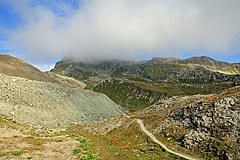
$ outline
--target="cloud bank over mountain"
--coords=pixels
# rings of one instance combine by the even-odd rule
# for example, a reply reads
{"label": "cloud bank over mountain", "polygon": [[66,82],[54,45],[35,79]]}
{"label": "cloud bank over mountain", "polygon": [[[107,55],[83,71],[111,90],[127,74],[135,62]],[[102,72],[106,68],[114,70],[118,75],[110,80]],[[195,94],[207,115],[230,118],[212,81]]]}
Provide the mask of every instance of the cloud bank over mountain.
{"label": "cloud bank over mountain", "polygon": [[[43,0],[34,3],[30,0],[23,0],[12,4],[13,9],[20,14],[23,20],[24,24],[14,30],[8,31],[8,40],[11,44],[12,48],[25,53],[32,59],[40,60],[47,58],[52,59],[62,57],[69,55],[82,59],[95,58],[132,58],[156,56],[175,56],[179,57],[186,52],[197,55],[198,53],[226,55],[235,54],[239,52],[240,48],[239,44],[240,40],[240,1],[238,0],[173,0],[79,0],[79,6],[75,7],[63,1],[58,1],[50,2]],[[4,0],[0,0],[0,3],[11,3]]]}

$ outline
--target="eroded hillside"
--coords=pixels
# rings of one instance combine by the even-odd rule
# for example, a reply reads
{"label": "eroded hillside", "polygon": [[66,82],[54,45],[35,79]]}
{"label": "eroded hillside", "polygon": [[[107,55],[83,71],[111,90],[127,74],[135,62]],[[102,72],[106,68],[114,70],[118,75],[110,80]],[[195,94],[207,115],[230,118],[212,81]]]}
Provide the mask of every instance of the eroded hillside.
{"label": "eroded hillside", "polygon": [[36,125],[49,125],[68,124],[73,122],[80,123],[91,123],[102,120],[108,118],[124,114],[124,110],[118,105],[113,102],[106,96],[102,94],[86,90],[81,90],[78,88],[63,87],[57,84],[46,82],[34,81],[23,78],[17,77],[8,76],[0,73],[0,113],[6,115],[13,116],[17,120],[31,124]]}

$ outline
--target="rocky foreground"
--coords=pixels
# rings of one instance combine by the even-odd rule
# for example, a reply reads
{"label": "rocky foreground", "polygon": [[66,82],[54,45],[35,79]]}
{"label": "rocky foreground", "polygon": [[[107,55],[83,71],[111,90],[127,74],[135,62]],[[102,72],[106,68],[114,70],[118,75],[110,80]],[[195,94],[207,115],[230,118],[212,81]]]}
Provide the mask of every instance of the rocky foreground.
{"label": "rocky foreground", "polygon": [[68,160],[77,159],[87,159],[96,160],[99,156],[98,152],[93,149],[90,142],[84,137],[74,133],[69,133],[64,129],[57,130],[55,129],[49,129],[41,127],[35,128],[29,126],[16,123],[10,119],[12,118],[4,115],[0,115],[0,160],[24,160],[28,159],[39,160],[63,160],[70,159]]}

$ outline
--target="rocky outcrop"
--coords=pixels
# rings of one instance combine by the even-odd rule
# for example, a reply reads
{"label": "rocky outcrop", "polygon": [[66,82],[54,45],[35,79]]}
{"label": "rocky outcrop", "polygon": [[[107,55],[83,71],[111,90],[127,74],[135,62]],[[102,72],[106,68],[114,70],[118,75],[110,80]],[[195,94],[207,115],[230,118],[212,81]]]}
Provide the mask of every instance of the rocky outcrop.
{"label": "rocky outcrop", "polygon": [[[207,155],[211,157],[218,157],[221,159],[236,159],[240,154],[240,148],[239,144],[240,140],[240,96],[231,96],[229,97],[223,98],[211,104],[201,101],[197,103],[191,103],[185,106],[183,106],[168,117],[164,121],[163,125],[155,129],[155,133],[165,132],[169,128],[177,128],[179,127],[186,130],[187,129],[182,138],[178,139],[179,143],[184,147],[188,149],[197,151]],[[172,134],[177,134],[176,132]]]}
{"label": "rocky outcrop", "polygon": [[113,60],[98,60],[88,61],[84,61],[78,60],[80,61],[69,59],[63,59],[63,60],[56,63],[55,67],[50,71],[63,75],[73,77],[77,79],[86,80],[90,77],[92,76],[96,76],[105,77],[110,75],[114,73],[117,69],[122,67],[124,66],[128,66],[133,64],[135,63],[131,61]]}

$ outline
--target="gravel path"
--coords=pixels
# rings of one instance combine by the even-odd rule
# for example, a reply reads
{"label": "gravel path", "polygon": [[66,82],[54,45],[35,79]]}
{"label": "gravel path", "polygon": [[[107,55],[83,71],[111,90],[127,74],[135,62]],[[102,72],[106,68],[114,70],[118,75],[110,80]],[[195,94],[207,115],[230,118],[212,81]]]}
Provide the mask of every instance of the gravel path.
{"label": "gravel path", "polygon": [[146,129],[142,120],[138,119],[136,119],[137,122],[140,126],[141,130],[151,138],[154,142],[158,144],[168,152],[169,152],[180,157],[184,158],[188,160],[197,160],[197,159],[180,153],[178,153],[168,148],[165,144],[160,141],[150,132]]}

